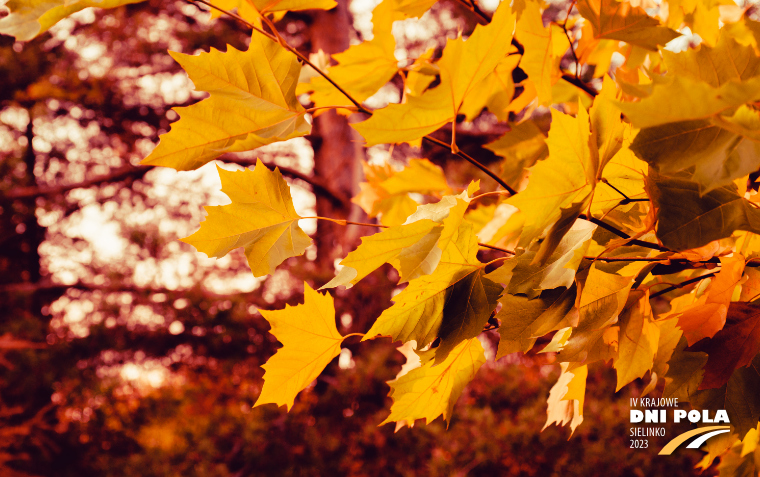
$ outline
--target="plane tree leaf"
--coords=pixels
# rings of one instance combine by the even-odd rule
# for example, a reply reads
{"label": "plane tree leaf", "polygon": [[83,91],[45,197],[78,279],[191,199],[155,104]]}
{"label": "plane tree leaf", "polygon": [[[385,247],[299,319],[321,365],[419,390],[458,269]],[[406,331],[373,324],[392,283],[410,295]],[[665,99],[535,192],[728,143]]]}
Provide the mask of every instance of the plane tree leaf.
{"label": "plane tree leaf", "polygon": [[500,176],[509,184],[517,184],[521,182],[526,170],[534,165],[537,161],[545,159],[549,153],[544,134],[533,121],[527,121],[510,125],[511,130],[495,141],[485,145],[486,149],[503,158]]}
{"label": "plane tree leaf", "polygon": [[8,15],[0,19],[0,34],[14,36],[17,41],[28,41],[45,32],[61,20],[77,12],[89,7],[102,8],[114,8],[124,5],[138,3],[144,0],[19,0],[10,0],[4,5],[11,11]]}
{"label": "plane tree leaf", "polygon": [[569,370],[568,363],[562,363],[562,372],[557,382],[551,389],[547,402],[547,420],[543,429],[554,423],[560,426],[570,424],[571,434],[583,422],[583,408],[588,370],[587,366],[580,366]]}
{"label": "plane tree leaf", "polygon": [[760,402],[757,398],[760,393],[760,356],[755,356],[747,367],[742,367],[735,370],[726,384],[718,388],[697,391],[690,396],[690,401],[693,406],[699,409],[717,410],[722,409],[726,410],[730,421],[741,437],[745,436],[747,432],[756,427],[760,418]]}
{"label": "plane tree leaf", "polygon": [[278,12],[295,11],[299,11],[313,9],[317,9],[328,10],[333,8],[338,4],[333,0],[248,0],[255,6],[257,10],[263,14]]}
{"label": "plane tree leaf", "polygon": [[500,323],[498,330],[500,337],[496,359],[515,352],[527,352],[534,346],[536,339],[549,333],[571,325],[568,318],[575,304],[576,294],[576,286],[569,288],[559,288],[543,291],[538,297],[531,299],[524,295],[504,294],[499,300],[502,306],[496,317]]}
{"label": "plane tree leaf", "polygon": [[258,160],[254,170],[228,171],[218,168],[222,184],[222,192],[228,195],[233,203],[222,206],[207,206],[208,217],[201,224],[201,228],[189,237],[182,239],[210,257],[222,257],[237,247],[243,247],[251,269],[255,277],[271,274],[285,259],[302,254],[311,243],[311,239],[298,225],[299,216],[294,209],[289,188],[278,169],[271,171]]}
{"label": "plane tree leaf", "polygon": [[394,341],[416,341],[418,350],[433,342],[438,337],[441,341],[435,352],[435,362],[439,363],[446,359],[452,349],[462,341],[476,336],[480,333],[497,304],[497,300],[503,288],[485,276],[484,265],[477,260],[477,239],[472,230],[472,225],[465,222],[461,225],[443,253],[439,264],[433,273],[411,280],[406,288],[394,298],[394,305],[384,311],[366,334],[364,339],[369,339],[379,335],[392,337]]}
{"label": "plane tree leaf", "polygon": [[491,74],[511,47],[509,40],[514,30],[515,18],[508,4],[502,4],[497,10],[491,22],[485,26],[478,26],[473,33],[466,41],[461,37],[447,42],[441,58],[437,63],[440,73],[440,84],[434,88],[426,90],[421,96],[409,96],[406,102],[401,104],[392,104],[373,113],[372,117],[363,122],[351,125],[365,138],[368,146],[384,143],[394,143],[415,141],[452,121],[457,115],[465,97],[478,86],[487,76]]}
{"label": "plane tree leaf", "polygon": [[441,415],[449,425],[454,406],[465,387],[474,377],[479,369],[486,361],[483,347],[477,337],[463,341],[451,350],[446,359],[439,363],[429,360],[420,367],[416,368],[388,383],[391,387],[390,395],[393,400],[390,414],[381,424],[402,421],[413,422],[418,419],[425,419],[427,425]]}
{"label": "plane tree leaf", "polygon": [[704,193],[729,183],[736,179],[747,175],[760,167],[760,143],[721,127],[706,119],[676,122],[641,130],[632,143],[631,148],[637,155],[662,174],[669,175],[689,170],[692,180],[700,184]]}
{"label": "plane tree leaf", "polygon": [[592,24],[595,38],[616,40],[623,41],[653,51],[657,51],[659,46],[663,46],[681,34],[660,24],[658,20],[649,16],[642,7],[633,7],[629,2],[619,2],[615,0],[579,0],[576,4],[580,14]]}
{"label": "plane tree leaf", "polygon": [[751,206],[749,201],[740,196],[734,184],[722,186],[700,196],[700,184],[686,180],[674,178],[659,178],[649,175],[652,180],[652,191],[654,203],[657,208],[657,236],[665,247],[675,250],[686,250],[698,248],[716,240],[730,236],[735,230],[744,230],[760,234],[760,211]]}
{"label": "plane tree leaf", "polygon": [[369,237],[362,237],[362,242],[358,248],[350,253],[340,263],[343,267],[335,278],[321,288],[329,288],[349,284],[353,285],[385,263],[390,263],[399,271],[401,284],[414,278],[432,273],[437,266],[443,253],[461,224],[470,199],[467,190],[458,196],[446,196],[437,203],[419,206],[416,212],[410,216],[405,224],[388,228]]}
{"label": "plane tree leaf", "polygon": [[512,272],[507,291],[511,294],[526,294],[528,298],[534,298],[539,295],[541,291],[561,287],[569,288],[573,283],[575,276],[575,272],[580,264],[583,256],[588,248],[593,234],[597,226],[587,221],[578,220],[564,236],[550,257],[542,263],[535,263],[536,251],[532,250],[526,251],[508,262]]}
{"label": "plane tree leaf", "polygon": [[617,373],[617,382],[616,393],[624,386],[638,378],[642,378],[645,374],[653,368],[655,356],[658,350],[660,335],[660,329],[654,320],[648,293],[632,293],[629,307],[620,317],[620,329],[618,343],[618,354],[613,360],[613,365]]}
{"label": "plane tree leaf", "polygon": [[689,345],[693,345],[704,338],[712,338],[725,326],[730,303],[735,290],[741,280],[745,266],[744,257],[735,253],[733,257],[721,257],[721,269],[712,280],[703,294],[695,303],[676,316],[680,327],[683,331]]}
{"label": "plane tree leaf", "polygon": [[524,246],[528,244],[561,217],[561,209],[570,207],[574,204],[582,204],[589,200],[596,183],[596,171],[589,145],[590,135],[589,116],[581,107],[576,118],[552,109],[552,124],[547,141],[550,157],[537,163],[530,170],[530,181],[527,188],[515,196],[509,198],[505,203],[515,207],[520,211],[511,216],[496,238],[520,234],[520,245]]}
{"label": "plane tree leaf", "polygon": [[760,350],[760,304],[734,302],[729,305],[725,326],[712,337],[704,339],[689,347],[687,351],[700,351],[708,354],[708,359],[704,369],[704,376],[699,389],[706,389],[719,388],[727,383],[736,369],[749,366]]}
{"label": "plane tree leaf", "polygon": [[226,53],[215,50],[195,56],[171,52],[172,56],[183,66],[198,90],[210,93],[209,97],[194,105],[173,109],[180,115],[180,120],[172,124],[170,131],[162,135],[159,145],[143,160],[143,164],[171,167],[180,170],[195,169],[225,153],[247,151],[270,143],[308,134],[311,128],[304,115],[305,111],[296,99],[295,89],[301,67],[295,55],[262,35],[253,35],[247,52],[239,51],[229,45]]}
{"label": "plane tree leaf", "polygon": [[329,363],[340,353],[343,336],[337,331],[333,298],[328,294],[323,295],[313,290],[305,282],[304,287],[304,304],[294,306],[287,306],[282,310],[259,310],[271,326],[271,332],[283,346],[262,366],[265,370],[263,388],[254,407],[269,403],[273,403],[279,406],[285,405],[288,410],[293,406],[296,395],[314,381]]}
{"label": "plane tree leaf", "polygon": [[[359,101],[364,101],[375,93],[398,73],[398,61],[395,56],[396,42],[390,30],[394,19],[394,0],[385,0],[373,10],[373,39],[349,47],[346,51],[331,56],[338,64],[327,69],[330,78]],[[312,76],[309,83],[298,84],[297,94],[310,93],[310,98],[316,107],[337,106],[341,105],[353,107],[353,103],[349,99],[322,76]],[[335,4],[334,0],[321,0],[330,2]],[[373,74],[366,74],[369,70]]]}
{"label": "plane tree leaf", "polygon": [[559,62],[553,47],[552,29],[544,27],[539,2],[527,2],[526,7],[519,19],[516,30],[516,38],[523,46],[525,51],[519,66],[525,71],[534,87],[539,103],[543,105],[548,105],[552,103],[552,87],[557,81],[559,77]]}
{"label": "plane tree leaf", "polygon": [[618,332],[618,327],[610,327],[618,321],[618,316],[626,304],[630,289],[633,283],[633,277],[626,277],[602,271],[595,263],[591,268],[581,290],[578,302],[578,323],[558,356],[558,360],[562,362],[571,362],[588,363],[599,360],[607,360],[613,358],[617,352]]}

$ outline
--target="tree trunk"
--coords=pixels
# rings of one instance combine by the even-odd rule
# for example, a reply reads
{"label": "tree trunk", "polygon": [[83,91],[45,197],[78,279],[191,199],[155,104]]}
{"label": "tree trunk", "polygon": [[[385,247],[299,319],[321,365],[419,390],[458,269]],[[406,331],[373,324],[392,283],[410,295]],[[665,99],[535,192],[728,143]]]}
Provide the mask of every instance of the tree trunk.
{"label": "tree trunk", "polygon": [[[349,197],[356,195],[362,175],[361,163],[364,153],[360,136],[350,127],[346,118],[337,114],[332,110],[315,117],[311,140],[315,155],[315,175],[328,182],[333,188]],[[311,28],[311,45],[314,52],[321,50],[331,54],[342,52],[349,47],[349,33],[353,28],[347,0],[338,0],[338,6],[329,11],[319,11],[314,14]],[[343,257],[357,240],[361,231],[355,226],[343,226],[325,221],[318,221],[318,234],[315,238],[318,252],[318,260],[323,264],[330,264],[337,258]],[[318,216],[357,221],[363,219],[363,213],[358,206],[353,205],[349,208],[337,205],[326,198],[317,195],[316,211]]]}

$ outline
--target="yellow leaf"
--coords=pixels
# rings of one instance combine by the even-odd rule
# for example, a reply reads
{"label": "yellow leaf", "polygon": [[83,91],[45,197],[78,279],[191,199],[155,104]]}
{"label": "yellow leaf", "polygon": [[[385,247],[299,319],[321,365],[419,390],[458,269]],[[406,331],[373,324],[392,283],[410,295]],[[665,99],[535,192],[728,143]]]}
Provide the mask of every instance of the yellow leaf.
{"label": "yellow leaf", "polygon": [[321,288],[331,288],[343,285],[353,285],[385,263],[390,263],[399,271],[401,284],[420,276],[431,274],[438,265],[443,252],[447,247],[463,221],[464,214],[470,202],[469,192],[465,191],[458,196],[446,196],[437,203],[419,206],[403,225],[388,228],[374,235],[362,237],[362,243],[340,262],[343,267],[335,278]]}
{"label": "yellow leaf", "polygon": [[295,98],[295,89],[300,70],[297,57],[262,35],[254,35],[246,53],[229,46],[226,53],[215,50],[195,56],[170,52],[189,74],[197,89],[209,92],[210,97],[194,105],[175,109],[181,117],[161,139],[159,144],[148,157],[143,160],[142,164],[172,167],[179,170],[195,169],[224,153],[251,150],[266,144],[308,134],[311,128],[304,116],[304,110]]}
{"label": "yellow leaf", "polygon": [[717,275],[713,278],[706,291],[695,304],[678,316],[678,325],[683,331],[690,346],[704,338],[711,338],[725,326],[729,304],[743,274],[745,264],[744,257],[736,253],[731,257],[721,257],[721,268]]}
{"label": "yellow leaf", "polygon": [[604,75],[602,91],[595,99],[590,111],[590,119],[592,135],[591,142],[597,146],[591,149],[598,173],[597,177],[602,177],[602,172],[606,165],[621,149],[630,127],[621,120],[619,109],[615,106],[614,101],[617,96],[617,85],[609,76]]}
{"label": "yellow leaf", "polygon": [[611,325],[617,322],[618,316],[625,306],[634,277],[623,277],[613,273],[608,273],[601,270],[594,263],[583,286],[578,303],[579,317],[577,327],[573,329],[572,334],[558,356],[559,361],[589,363],[599,360],[606,360],[612,358],[617,350],[617,343],[608,335]]}
{"label": "yellow leaf", "polygon": [[334,8],[338,3],[334,0],[251,0],[255,6],[262,14],[274,12],[297,11],[312,9],[317,9],[328,10]]}
{"label": "yellow leaf", "polygon": [[390,415],[380,425],[403,420],[412,423],[417,419],[425,419],[427,425],[441,415],[449,424],[454,406],[464,388],[472,379],[485,361],[484,349],[477,338],[472,338],[457,345],[443,362],[436,364],[431,360],[419,367],[388,383],[391,387],[390,395],[393,399]]}
{"label": "yellow leaf", "polygon": [[510,125],[511,130],[495,141],[483,146],[504,159],[500,176],[509,184],[516,185],[522,181],[526,169],[532,166],[539,160],[545,159],[549,153],[544,134],[533,121],[527,121]]}
{"label": "yellow leaf", "polygon": [[[386,263],[395,263],[397,269],[402,267],[398,260],[400,254],[411,249],[416,253],[407,253],[407,259],[416,257],[415,266],[426,274],[432,273],[441,255],[428,260],[429,253],[435,248],[443,226],[430,220],[421,220],[409,224],[401,225],[386,229],[374,235],[362,237],[359,247],[347,255],[340,263],[343,267],[336,277],[321,288],[331,288],[349,284],[354,285],[370,273]],[[422,240],[426,250],[414,250],[415,245],[419,245]]]}
{"label": "yellow leaf", "polygon": [[618,40],[642,47],[652,51],[658,51],[658,45],[664,45],[681,34],[661,25],[658,20],[649,16],[643,8],[633,7],[627,2],[619,2],[615,0],[578,0],[577,5],[580,14],[592,24],[595,38]]}
{"label": "yellow leaf", "polygon": [[557,382],[552,388],[547,403],[547,420],[543,430],[553,423],[563,426],[570,423],[571,433],[583,422],[583,405],[585,398],[585,390],[588,371],[585,365],[568,370],[568,363],[561,363],[562,372]]}
{"label": "yellow leaf", "polygon": [[434,88],[427,90],[420,96],[409,96],[406,103],[390,105],[376,112],[366,121],[352,125],[365,139],[368,146],[384,143],[394,143],[415,141],[436,130],[456,117],[465,97],[479,85],[487,76],[491,74],[511,47],[510,39],[514,30],[515,18],[508,4],[501,4],[497,10],[491,22],[485,26],[478,26],[470,37],[466,41],[461,38],[448,41],[441,58],[437,64],[440,71],[441,84]]}
{"label": "yellow leaf", "polygon": [[514,95],[515,86],[512,77],[512,72],[520,61],[520,55],[512,55],[505,57],[498,63],[493,72],[484,78],[464,99],[458,113],[464,114],[467,121],[471,121],[476,118],[483,108],[488,108],[501,122],[509,119],[509,106]]}
{"label": "yellow leaf", "polygon": [[270,171],[258,159],[256,169],[232,172],[218,168],[222,184],[222,190],[232,201],[230,205],[206,207],[208,216],[197,232],[182,240],[211,257],[222,257],[235,248],[244,247],[250,268],[256,277],[271,274],[278,265],[288,258],[302,254],[312,241],[298,225],[299,216],[293,206],[289,188],[278,169]]}
{"label": "yellow leaf", "polygon": [[643,377],[645,373],[653,368],[655,355],[657,353],[660,335],[660,329],[653,319],[651,306],[649,304],[649,296],[648,292],[642,295],[640,299],[634,302],[621,318],[621,325],[618,343],[618,356],[612,361],[617,373],[617,383],[616,392],[635,379]]}
{"label": "yellow leaf", "polygon": [[[262,27],[261,13],[256,8],[251,0],[214,0],[209,2],[222,9],[230,11],[237,10],[238,15],[244,19],[252,23],[256,26],[260,28]],[[222,11],[212,8],[209,11],[211,19],[219,18],[225,15]]]}
{"label": "yellow leaf", "polygon": [[596,174],[589,146],[590,133],[589,126],[589,117],[584,109],[580,108],[578,116],[574,118],[552,109],[552,124],[547,141],[549,152],[549,158],[538,162],[530,170],[530,181],[527,188],[519,194],[507,200],[507,204],[517,207],[520,212],[513,215],[495,238],[507,235],[521,229],[520,244],[525,246],[561,217],[561,209],[589,200],[595,184]]}
{"label": "yellow leaf", "polygon": [[552,40],[552,30],[543,26],[539,2],[528,2],[517,24],[516,38],[523,45],[525,50],[519,66],[524,70],[535,87],[540,104],[547,105],[552,103],[552,84],[557,80],[559,72],[558,63],[554,58]]}
{"label": "yellow leaf", "polygon": [[409,160],[409,165],[401,171],[394,171],[389,164],[377,165],[363,164],[366,182],[360,183],[360,193],[351,200],[360,206],[371,217],[381,216],[381,223],[388,226],[399,225],[404,223],[409,215],[413,213],[417,207],[417,203],[409,197],[408,193],[415,193],[438,196],[451,192],[442,169],[426,159],[413,159]]}
{"label": "yellow leaf", "polygon": [[626,205],[618,206],[624,198],[621,193],[631,199],[646,199],[648,196],[645,189],[645,181],[648,171],[647,163],[639,159],[626,145],[607,163],[602,173],[602,183],[595,188],[591,209],[592,215],[599,216],[605,214],[614,207],[624,212],[630,211],[637,203],[630,203]]}
{"label": "yellow leaf", "polygon": [[285,405],[288,410],[293,406],[296,395],[314,381],[335,356],[340,355],[340,345],[343,339],[336,327],[333,299],[329,294],[322,295],[310,288],[308,284],[304,282],[304,305],[288,306],[284,309],[275,311],[259,310],[271,325],[271,332],[283,346],[262,366],[265,370],[263,389],[254,407],[269,403],[273,403],[279,406]]}
{"label": "yellow leaf", "polygon": [[102,8],[114,8],[124,5],[138,3],[144,0],[24,0],[9,0],[4,6],[10,10],[10,14],[0,19],[0,34],[14,36],[17,41],[28,41],[49,29],[63,18],[89,7]]}
{"label": "yellow leaf", "polygon": [[[396,42],[391,32],[391,26],[394,19],[393,0],[385,0],[373,10],[374,35],[373,39],[349,47],[346,51],[333,55],[338,65],[329,67],[327,72],[332,79],[356,99],[361,102],[373,95],[398,72],[398,61],[395,57]],[[314,76],[309,83],[298,84],[297,94],[311,93],[310,99],[314,102],[315,107],[336,106],[354,106],[349,99],[322,76]]]}
{"label": "yellow leaf", "polygon": [[454,347],[463,340],[478,336],[495,307],[502,288],[484,276],[484,266],[476,258],[478,247],[476,238],[469,223],[462,223],[446,248],[434,273],[411,280],[407,288],[394,297],[394,305],[383,312],[365,336],[365,340],[379,335],[392,337],[394,341],[416,340],[419,350],[438,338],[442,340],[435,352],[436,364],[445,359]]}

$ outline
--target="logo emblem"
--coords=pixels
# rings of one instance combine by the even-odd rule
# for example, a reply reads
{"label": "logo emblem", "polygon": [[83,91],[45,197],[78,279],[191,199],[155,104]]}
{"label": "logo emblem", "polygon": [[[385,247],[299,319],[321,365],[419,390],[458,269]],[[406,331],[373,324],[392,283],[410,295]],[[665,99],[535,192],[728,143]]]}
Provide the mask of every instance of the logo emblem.
{"label": "logo emblem", "polygon": [[720,434],[730,432],[730,426],[710,426],[696,429],[686,432],[672,439],[659,453],[659,455],[670,455],[682,444],[693,437],[701,435],[701,436],[694,440],[688,445],[685,447],[695,449],[699,448],[710,438]]}

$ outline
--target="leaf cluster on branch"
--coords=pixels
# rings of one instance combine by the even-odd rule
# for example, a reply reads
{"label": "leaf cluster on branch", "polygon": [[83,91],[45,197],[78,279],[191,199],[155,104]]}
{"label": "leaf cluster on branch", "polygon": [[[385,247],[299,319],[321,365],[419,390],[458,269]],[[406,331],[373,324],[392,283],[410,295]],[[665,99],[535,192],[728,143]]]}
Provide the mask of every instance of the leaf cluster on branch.
{"label": "leaf cluster on branch", "polygon": [[[392,22],[420,17],[435,1],[384,0],[373,10],[373,37],[333,56],[334,64],[322,68],[287,42],[275,25],[289,11],[333,8],[332,0],[235,1],[199,0],[218,15],[228,14],[253,30],[248,50],[172,55],[207,98],[176,110],[180,118],[142,164],[194,170],[220,156],[310,134],[311,117],[330,109],[347,116],[367,146],[430,143],[479,168],[483,180],[454,185],[441,168],[426,158],[412,157],[401,171],[389,165],[364,164],[365,180],[353,201],[378,223],[358,225],[381,228],[344,257],[334,278],[320,288],[350,287],[387,263],[396,269],[404,288],[361,339],[389,338],[413,345],[412,363],[390,385],[393,404],[386,422],[412,426],[417,419],[451,418],[455,402],[486,360],[484,344],[500,335],[495,357],[533,350],[555,353],[563,372],[548,399],[548,423],[581,425],[588,365],[610,361],[617,374],[617,390],[638,379],[645,379],[644,395],[664,385],[662,393],[701,408],[727,409],[734,432],[726,444],[728,466],[747,457],[731,446],[757,447],[760,412],[760,270],[760,214],[754,179],[760,164],[760,24],[751,19],[755,9],[699,0],[688,2],[669,0],[647,11],[648,2],[576,0],[557,12],[537,0],[502,2],[490,17],[472,0],[457,0],[481,24],[406,64],[396,60]],[[209,207],[199,230],[183,240],[213,258],[243,247],[254,276],[269,276],[284,260],[302,255],[312,240],[299,225],[300,217],[280,171],[258,162],[252,171],[218,170],[229,205]],[[305,286],[304,304],[262,313],[283,346],[265,366],[264,387],[257,403],[292,406],[295,399],[341,351],[342,336],[336,326],[333,298]],[[113,7],[135,0],[48,2],[10,0],[0,31],[22,40],[34,37],[63,17],[88,6]],[[509,126],[509,131],[485,147],[503,159],[495,167],[459,149],[457,129],[485,114]],[[373,111],[365,101],[396,77],[404,83],[399,102]],[[662,48],[679,37],[685,26],[698,35],[702,43],[679,52]],[[345,225],[355,222],[329,217],[315,218]],[[450,142],[430,136],[444,128]],[[543,128],[549,107],[551,126]]]}

